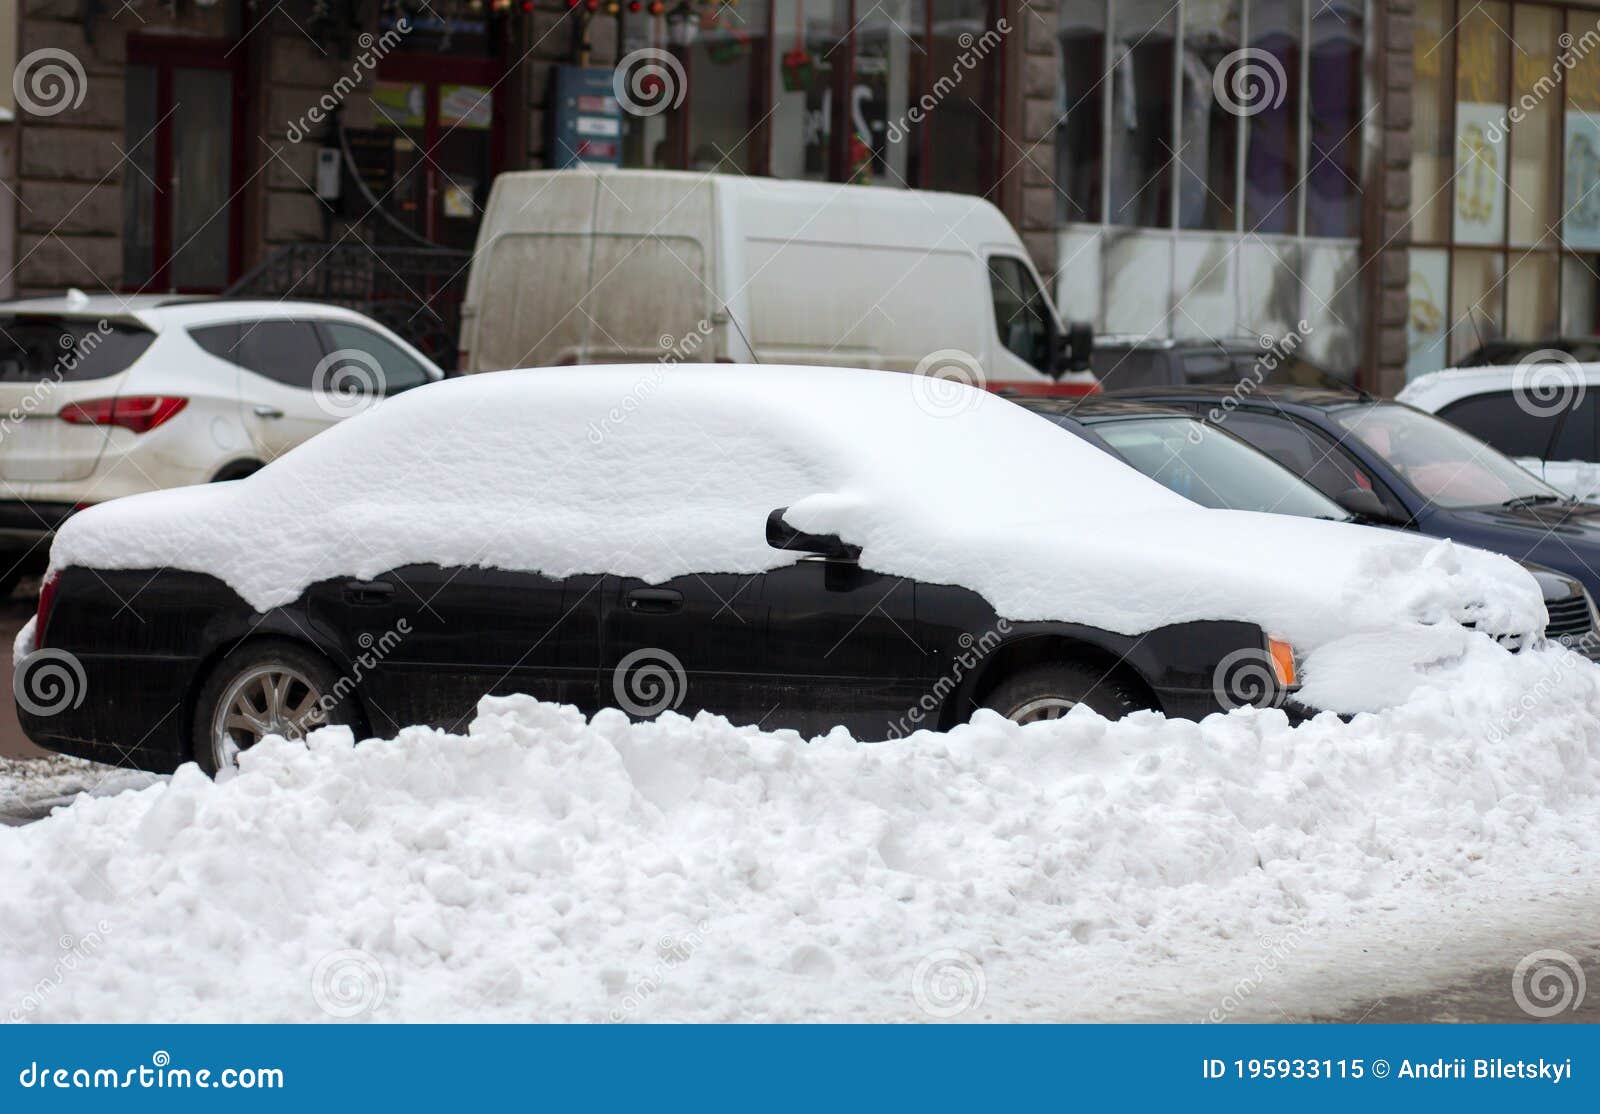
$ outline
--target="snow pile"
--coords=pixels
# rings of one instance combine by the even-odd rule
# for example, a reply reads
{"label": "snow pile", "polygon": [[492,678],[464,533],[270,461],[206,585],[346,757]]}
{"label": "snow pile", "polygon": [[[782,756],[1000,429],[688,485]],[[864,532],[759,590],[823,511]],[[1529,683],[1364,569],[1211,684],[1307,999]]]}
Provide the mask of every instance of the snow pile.
{"label": "snow pile", "polygon": [[[260,610],[292,601],[313,582],[341,575],[369,577],[406,564],[482,565],[563,575],[607,572],[656,582],[691,573],[753,573],[797,560],[764,541],[768,514],[787,506],[792,525],[861,545],[863,566],[893,575],[972,587],[1008,620],[1063,620],[1127,634],[1202,619],[1247,620],[1309,652],[1338,638],[1457,620],[1494,634],[1535,634],[1545,623],[1541,594],[1530,576],[1502,557],[1384,531],[1285,516],[1202,509],[1031,412],[963,384],[893,373],[820,368],[646,366],[506,372],[446,381],[406,393],[332,429],[242,482],[153,493],[105,503],[72,516],[54,541],[52,567],[177,568],[215,574]],[[1358,685],[1323,683],[1324,707],[1352,711],[1371,707]]]}
{"label": "snow pile", "polygon": [[[189,766],[162,785],[78,804],[30,827],[0,831],[0,1007],[39,1021],[361,1020],[1196,1019],[1292,1006],[1303,978],[1339,979],[1389,925],[1396,940],[1437,949],[1475,927],[1497,938],[1526,920],[1528,891],[1575,891],[1600,865],[1600,670],[1561,650],[1510,656],[1480,642],[1445,688],[1430,688],[1400,709],[1343,723],[1330,715],[1291,730],[1280,712],[1245,710],[1194,725],[1145,713],[1111,724],[1082,708],[1060,721],[1020,728],[989,714],[958,730],[875,746],[734,728],[712,716],[630,725],[616,712],[594,718],[520,697],[487,700],[463,737],[417,728],[356,747],[341,729],[321,731],[307,748],[274,740],[245,755],[242,773],[215,785]],[[1269,940],[1285,959],[1248,1003],[1232,988]],[[61,973],[64,940],[80,952],[92,933],[94,948]],[[1393,973],[1371,996],[1406,989]]]}

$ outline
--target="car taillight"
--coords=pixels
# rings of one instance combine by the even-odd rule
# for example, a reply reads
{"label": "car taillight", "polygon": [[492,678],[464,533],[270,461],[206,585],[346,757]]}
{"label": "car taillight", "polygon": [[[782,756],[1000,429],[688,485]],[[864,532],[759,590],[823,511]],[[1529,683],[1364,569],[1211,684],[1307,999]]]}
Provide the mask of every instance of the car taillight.
{"label": "car taillight", "polygon": [[125,397],[87,400],[71,404],[62,409],[58,415],[63,420],[73,424],[119,426],[137,433],[147,432],[166,422],[180,412],[187,404],[187,398],[166,396],[132,396]]}
{"label": "car taillight", "polygon": [[34,644],[36,648],[44,646],[44,637],[49,616],[54,600],[59,577],[59,573],[51,573],[42,582],[39,594],[34,635]]}

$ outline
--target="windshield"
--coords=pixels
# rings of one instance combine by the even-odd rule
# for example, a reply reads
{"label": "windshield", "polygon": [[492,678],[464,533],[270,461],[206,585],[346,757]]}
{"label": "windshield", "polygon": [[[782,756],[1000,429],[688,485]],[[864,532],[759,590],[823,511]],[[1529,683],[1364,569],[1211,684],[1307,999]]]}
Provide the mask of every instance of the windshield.
{"label": "windshield", "polygon": [[1145,419],[1114,420],[1093,425],[1093,431],[1136,469],[1180,495],[1209,508],[1256,511],[1343,520],[1351,517],[1342,508],[1268,457],[1230,435],[1203,426],[1200,422],[1184,417],[1153,417]]}
{"label": "windshield", "polygon": [[1377,403],[1334,411],[1329,417],[1383,460],[1412,485],[1424,500],[1444,508],[1495,506],[1518,500],[1555,501],[1563,496],[1492,447],[1439,418],[1394,403]]}

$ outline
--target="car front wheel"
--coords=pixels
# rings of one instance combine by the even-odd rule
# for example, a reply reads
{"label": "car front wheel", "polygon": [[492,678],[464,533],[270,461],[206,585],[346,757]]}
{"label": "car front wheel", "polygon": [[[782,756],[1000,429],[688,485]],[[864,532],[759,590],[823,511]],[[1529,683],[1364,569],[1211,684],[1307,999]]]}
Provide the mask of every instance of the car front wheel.
{"label": "car front wheel", "polygon": [[298,740],[318,727],[337,724],[354,725],[358,722],[352,699],[339,691],[338,674],[325,658],[291,642],[259,641],[242,645],[226,655],[209,676],[197,699],[193,728],[193,751],[196,762],[213,777],[222,769],[238,765],[238,755],[272,734]]}
{"label": "car front wheel", "polygon": [[1018,723],[1023,724],[1059,718],[1081,703],[1111,720],[1135,711],[1148,709],[1150,705],[1116,669],[1108,671],[1079,662],[1059,662],[1027,668],[1002,681],[983,701],[985,706]]}

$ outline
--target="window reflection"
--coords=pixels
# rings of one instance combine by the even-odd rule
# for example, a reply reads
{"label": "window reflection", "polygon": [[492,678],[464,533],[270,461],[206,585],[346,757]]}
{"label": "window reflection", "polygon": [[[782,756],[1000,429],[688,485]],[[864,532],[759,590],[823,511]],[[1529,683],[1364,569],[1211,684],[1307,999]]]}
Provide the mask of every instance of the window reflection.
{"label": "window reflection", "polygon": [[1177,6],[1165,0],[1129,0],[1114,7],[1111,83],[1112,113],[1110,128],[1110,223],[1151,227],[1170,227],[1173,153],[1173,69]]}

